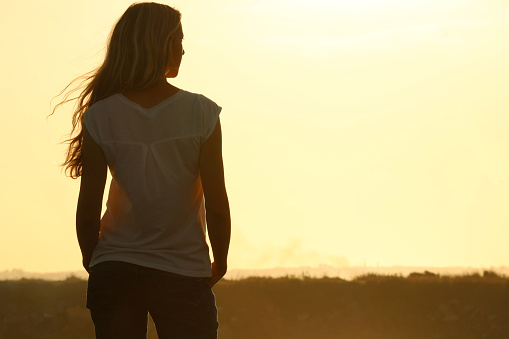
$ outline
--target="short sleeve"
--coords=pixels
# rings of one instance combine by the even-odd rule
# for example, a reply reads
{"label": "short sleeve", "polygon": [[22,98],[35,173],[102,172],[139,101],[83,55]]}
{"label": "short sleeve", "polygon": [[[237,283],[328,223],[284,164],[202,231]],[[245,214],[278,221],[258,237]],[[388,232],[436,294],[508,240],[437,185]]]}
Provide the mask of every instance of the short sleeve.
{"label": "short sleeve", "polygon": [[218,106],[215,102],[209,99],[202,95],[198,99],[200,102],[200,108],[202,111],[203,130],[202,139],[202,143],[206,141],[211,135],[215,129],[218,119],[220,113],[223,107]]}
{"label": "short sleeve", "polygon": [[83,115],[83,120],[88,132],[97,144],[100,145],[101,143],[101,139],[99,136],[99,128],[97,120],[95,118],[93,107],[90,107]]}

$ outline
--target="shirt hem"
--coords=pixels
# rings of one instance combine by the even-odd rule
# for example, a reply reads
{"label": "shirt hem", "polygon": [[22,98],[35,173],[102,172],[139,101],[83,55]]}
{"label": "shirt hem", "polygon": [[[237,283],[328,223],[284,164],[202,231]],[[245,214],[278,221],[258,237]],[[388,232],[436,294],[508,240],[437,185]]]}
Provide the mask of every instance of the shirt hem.
{"label": "shirt hem", "polygon": [[191,277],[207,278],[211,277],[211,270],[203,271],[191,271],[174,267],[168,267],[170,266],[154,263],[146,262],[142,260],[132,259],[134,258],[120,257],[108,255],[97,259],[93,259],[90,265],[92,267],[97,264],[107,261],[119,261],[133,264],[149,268],[157,269],[163,271]]}

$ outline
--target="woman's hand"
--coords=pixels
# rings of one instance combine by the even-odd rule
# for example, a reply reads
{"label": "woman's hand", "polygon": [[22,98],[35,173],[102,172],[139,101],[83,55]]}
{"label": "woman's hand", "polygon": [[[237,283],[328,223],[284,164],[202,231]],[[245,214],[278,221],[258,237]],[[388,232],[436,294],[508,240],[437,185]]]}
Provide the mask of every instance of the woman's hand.
{"label": "woman's hand", "polygon": [[88,257],[83,256],[83,261],[82,259],[83,266],[88,273],[90,273],[90,268],[91,256],[86,256]]}
{"label": "woman's hand", "polygon": [[226,274],[227,270],[227,266],[226,264],[222,265],[219,265],[214,262],[213,261],[211,268],[212,275],[210,279],[210,287],[212,288],[218,281],[222,279],[222,277]]}

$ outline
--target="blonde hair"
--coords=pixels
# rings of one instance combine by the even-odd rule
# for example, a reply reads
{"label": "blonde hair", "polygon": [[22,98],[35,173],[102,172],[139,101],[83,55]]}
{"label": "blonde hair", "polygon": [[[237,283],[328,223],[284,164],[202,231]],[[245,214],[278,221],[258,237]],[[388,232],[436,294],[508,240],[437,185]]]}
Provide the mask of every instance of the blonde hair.
{"label": "blonde hair", "polygon": [[[96,102],[113,94],[129,90],[139,90],[148,88],[156,84],[174,65],[172,46],[172,42],[181,29],[181,14],[178,10],[166,5],[155,3],[134,3],[125,12],[116,23],[110,35],[105,58],[103,64],[96,69],[72,81],[60,94],[64,94],[63,99],[53,110],[52,114],[61,105],[76,100],[72,120],[72,129],[67,140],[68,146],[65,160],[62,165],[70,177],[75,179],[81,176],[82,170],[83,113]],[[81,83],[79,87],[69,90],[69,86],[77,82]],[[76,97],[70,98],[71,94],[81,91]]]}

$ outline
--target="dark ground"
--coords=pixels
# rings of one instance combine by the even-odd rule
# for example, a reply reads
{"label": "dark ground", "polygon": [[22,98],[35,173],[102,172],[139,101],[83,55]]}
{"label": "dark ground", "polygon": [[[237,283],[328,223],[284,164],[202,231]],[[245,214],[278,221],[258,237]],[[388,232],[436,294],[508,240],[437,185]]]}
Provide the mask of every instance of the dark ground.
{"label": "dark ground", "polygon": [[[218,338],[297,339],[301,338],[320,339],[336,338],[353,339],[456,339],[509,339],[509,279],[486,271],[483,276],[440,277],[432,274],[413,274],[408,277],[366,275],[351,281],[329,278],[316,279],[306,278],[251,278],[235,281],[223,281],[214,288],[219,312],[220,329]],[[60,282],[36,280],[0,281],[0,339],[73,338],[94,338],[93,326],[88,311],[84,306],[85,301],[86,281],[74,277]],[[149,338],[157,338],[153,324],[149,323]]]}

